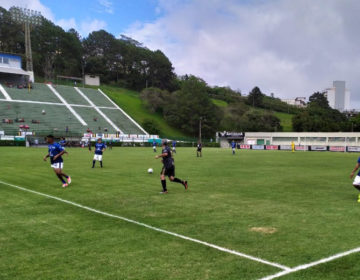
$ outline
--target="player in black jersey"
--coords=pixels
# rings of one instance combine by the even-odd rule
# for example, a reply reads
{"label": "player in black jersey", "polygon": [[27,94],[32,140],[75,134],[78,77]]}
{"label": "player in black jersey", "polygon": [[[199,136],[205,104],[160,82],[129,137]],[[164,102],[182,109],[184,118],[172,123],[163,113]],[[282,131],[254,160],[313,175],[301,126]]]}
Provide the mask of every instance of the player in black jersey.
{"label": "player in black jersey", "polygon": [[160,194],[167,194],[168,192],[166,187],[166,183],[165,176],[169,177],[170,181],[180,183],[184,186],[185,190],[189,189],[188,188],[188,184],[187,181],[183,181],[177,178],[175,178],[175,168],[174,161],[171,154],[171,150],[168,146],[167,141],[163,141],[162,144],[162,154],[155,157],[156,159],[161,158],[162,158],[163,167],[160,175],[163,190]]}

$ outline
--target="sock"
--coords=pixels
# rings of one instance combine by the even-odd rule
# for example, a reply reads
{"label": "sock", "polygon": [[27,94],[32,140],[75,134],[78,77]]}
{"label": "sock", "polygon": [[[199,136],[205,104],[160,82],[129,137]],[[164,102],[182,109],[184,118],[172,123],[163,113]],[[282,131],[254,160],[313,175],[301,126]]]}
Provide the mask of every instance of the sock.
{"label": "sock", "polygon": [[103,166],[102,161],[100,161],[100,165],[102,169]]}
{"label": "sock", "polygon": [[67,183],[63,180],[62,175],[57,174],[57,177],[61,180],[63,184]]}
{"label": "sock", "polygon": [[161,182],[163,189],[164,192],[167,191],[166,184],[166,180],[161,180]]}
{"label": "sock", "polygon": [[63,175],[67,180],[69,176],[65,175],[67,174],[62,173],[62,177]]}
{"label": "sock", "polygon": [[174,178],[173,182],[175,182],[183,184],[183,181],[177,178]]}
{"label": "sock", "polygon": [[93,169],[95,165],[95,160],[93,160],[93,167],[92,165]]}

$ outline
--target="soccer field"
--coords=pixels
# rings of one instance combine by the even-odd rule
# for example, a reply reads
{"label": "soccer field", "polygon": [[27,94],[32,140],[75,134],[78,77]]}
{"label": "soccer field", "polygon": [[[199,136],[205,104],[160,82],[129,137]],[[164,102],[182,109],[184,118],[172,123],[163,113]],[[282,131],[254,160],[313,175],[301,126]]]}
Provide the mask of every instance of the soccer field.
{"label": "soccer field", "polygon": [[[41,160],[48,150],[40,148],[16,148],[0,147],[0,279],[245,279],[261,279],[283,271],[284,276],[274,279],[359,279],[360,243],[358,233],[360,206],[357,202],[358,192],[352,186],[349,176],[359,154],[320,152],[253,151],[238,151],[234,157],[228,149],[204,148],[202,158],[197,158],[194,148],[179,148],[175,156],[176,176],[189,181],[189,190],[185,191],[182,185],[168,182],[169,195],[160,195],[161,187],[159,176],[161,165],[150,148],[114,148],[104,153],[104,168],[91,169],[92,153],[85,149],[68,149],[69,155],[64,157],[64,171],[72,177],[73,183],[64,190],[47,162]],[[154,175],[146,174],[149,167],[154,168]],[[348,251],[353,254],[335,255]],[[324,263],[316,263],[324,259]]]}

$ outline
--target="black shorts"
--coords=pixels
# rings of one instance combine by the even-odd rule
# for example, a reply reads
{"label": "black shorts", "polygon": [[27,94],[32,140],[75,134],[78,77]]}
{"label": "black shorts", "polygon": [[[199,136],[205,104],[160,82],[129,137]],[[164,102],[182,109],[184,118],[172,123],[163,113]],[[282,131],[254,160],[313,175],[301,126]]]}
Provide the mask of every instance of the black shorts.
{"label": "black shorts", "polygon": [[163,167],[161,173],[161,175],[164,175],[170,177],[175,177],[175,166],[171,166],[173,167],[167,168]]}
{"label": "black shorts", "polygon": [[202,148],[197,148],[197,152],[201,152],[202,150]]}

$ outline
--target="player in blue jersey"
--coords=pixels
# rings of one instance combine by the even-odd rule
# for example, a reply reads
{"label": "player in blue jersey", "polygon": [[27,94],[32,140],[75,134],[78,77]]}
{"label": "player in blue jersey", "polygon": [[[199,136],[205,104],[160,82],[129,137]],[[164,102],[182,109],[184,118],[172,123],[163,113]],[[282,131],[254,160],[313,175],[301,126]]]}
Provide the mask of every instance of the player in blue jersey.
{"label": "player in blue jersey", "polygon": [[157,150],[156,151],[157,145],[157,144],[154,138],[153,142],[152,147],[153,145],[153,151],[156,152]]}
{"label": "player in blue jersey", "polygon": [[46,161],[49,156],[50,158],[51,166],[57,176],[63,184],[62,187],[67,187],[71,182],[71,177],[62,172],[63,166],[63,161],[62,156],[65,152],[64,148],[58,143],[57,144],[54,140],[54,136],[49,134],[46,138],[48,145],[48,154],[44,157],[44,161]]}
{"label": "player in blue jersey", "polygon": [[232,154],[235,155],[236,148],[236,144],[234,140],[231,142]]}
{"label": "player in blue jersey", "polygon": [[172,142],[172,152],[175,153],[176,153],[176,142],[174,139]]}
{"label": "player in blue jersey", "polygon": [[[353,186],[360,191],[360,170],[357,175],[355,177],[353,182]],[[360,156],[357,161],[357,163],[355,167],[351,173],[350,176],[351,180],[354,177],[355,173],[360,167]],[[360,204],[360,195],[359,193],[358,201]]]}
{"label": "player in blue jersey", "polygon": [[67,143],[66,139],[65,139],[63,136],[59,142],[59,144],[63,147],[65,147]]}
{"label": "player in blue jersey", "polygon": [[95,145],[95,153],[94,155],[92,168],[96,167],[95,166],[96,161],[99,161],[100,163],[101,168],[103,167],[102,158],[103,152],[105,151],[106,147],[107,146],[103,143],[101,138],[100,137],[97,141],[97,143]]}
{"label": "player in blue jersey", "polygon": [[184,181],[177,178],[175,178],[175,168],[174,161],[172,157],[170,148],[168,146],[167,141],[164,140],[162,143],[162,154],[155,157],[156,159],[161,158],[162,158],[163,167],[161,172],[160,174],[161,182],[163,190],[160,194],[166,194],[168,193],[166,185],[166,181],[165,176],[168,176],[171,182],[174,182],[182,184],[186,190],[188,189],[188,185],[187,181]]}

